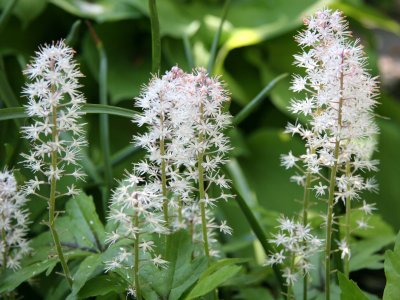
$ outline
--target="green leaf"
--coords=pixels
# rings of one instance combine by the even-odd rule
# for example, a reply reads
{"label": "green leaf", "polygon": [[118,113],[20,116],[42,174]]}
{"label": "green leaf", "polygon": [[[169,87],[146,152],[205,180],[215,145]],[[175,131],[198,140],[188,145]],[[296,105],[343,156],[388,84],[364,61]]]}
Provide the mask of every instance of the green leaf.
{"label": "green leaf", "polygon": [[[13,9],[12,13],[19,18],[23,25],[23,26],[27,26],[27,25],[41,14],[45,8],[47,4],[47,0],[34,0],[36,1],[28,0],[17,0],[16,3],[15,7]],[[6,6],[8,1],[10,0],[3,0],[1,1],[0,2],[0,7],[4,8],[5,4]]]}
{"label": "green leaf", "polygon": [[274,88],[277,83],[284,78],[287,77],[287,74],[281,74],[269,82],[267,86],[265,86],[263,90],[253,99],[234,117],[233,121],[233,125],[238,125],[253,112],[261,102],[265,99],[266,95],[270,90]]}
{"label": "green leaf", "polygon": [[121,244],[117,243],[108,248],[105,252],[101,253],[102,254],[94,253],[87,257],[80,263],[78,268],[73,277],[73,283],[72,290],[70,294],[67,298],[67,300],[71,300],[75,298],[85,284],[91,279],[100,274],[104,272],[105,266],[104,262],[108,261],[117,256],[118,254],[120,245]]}
{"label": "green leaf", "polygon": [[[82,107],[82,111],[86,113],[102,114],[106,114],[124,117],[127,118],[132,118],[136,112],[132,110],[115,106],[106,105],[98,104],[84,104]],[[11,108],[6,108],[0,109],[0,121],[7,120],[22,118],[28,118],[23,107],[13,107]]]}
{"label": "green leaf", "polygon": [[353,299],[362,300],[368,300],[368,298],[361,290],[354,281],[348,279],[340,272],[338,272],[339,285],[340,285],[341,292],[340,299],[343,300],[355,300]]}
{"label": "green leaf", "polygon": [[102,244],[105,238],[105,234],[104,227],[99,218],[96,212],[92,197],[87,196],[83,192],[74,198],[68,201],[66,207],[66,211],[70,219],[69,228],[73,227],[75,229],[73,231],[80,234],[75,234],[76,237],[78,237],[77,243],[81,245],[87,245],[96,248],[100,251],[103,247]]}
{"label": "green leaf", "polygon": [[369,28],[377,28],[389,31],[395,34],[400,35],[400,24],[394,20],[389,17],[382,14],[375,8],[361,3],[358,5],[353,5],[342,2],[334,2],[331,6],[340,10],[347,16],[356,19],[366,27]]}
{"label": "green leaf", "polygon": [[152,290],[156,292],[161,298],[168,298],[170,300],[176,300],[180,298],[184,292],[193,285],[207,266],[207,261],[205,257],[198,257],[192,260],[192,255],[194,247],[191,241],[190,237],[186,231],[181,230],[171,235],[168,246],[166,260],[169,261],[169,268],[166,270],[161,270],[151,265],[143,266],[141,277],[143,281],[149,284]]}
{"label": "green leaf", "polygon": [[[247,138],[247,143],[249,151],[249,156],[239,158],[239,164],[242,166],[245,177],[248,182],[250,187],[254,192],[257,198],[259,205],[269,210],[278,211],[287,215],[292,215],[297,212],[300,207],[294,200],[299,200],[302,196],[302,189],[294,183],[290,182],[290,178],[295,172],[291,170],[286,170],[280,166],[280,154],[287,154],[290,150],[296,155],[304,153],[304,145],[300,140],[277,130],[268,129],[263,129],[255,132]],[[320,209],[317,206],[316,210]]]}
{"label": "green leaf", "polygon": [[400,231],[397,236],[396,241],[394,248],[394,251],[388,249],[385,253],[385,258],[384,267],[386,279],[387,282],[384,291],[383,300],[398,300],[400,293]]}
{"label": "green leaf", "polygon": [[128,286],[127,282],[118,276],[114,275],[104,275],[93,278],[87,282],[78,294],[79,298],[86,298],[93,297],[101,295],[106,295],[110,293],[115,293],[117,294],[125,292]]}
{"label": "green leaf", "polygon": [[394,235],[378,235],[365,240],[355,242],[351,243],[351,252],[350,267],[350,271],[354,271],[366,268],[371,269],[379,269],[383,268],[383,256],[377,252],[394,241],[395,237]]}
{"label": "green leaf", "polygon": [[198,279],[201,273],[206,267],[207,263],[205,257],[200,257],[192,260],[193,245],[189,236],[186,231],[180,231],[172,235],[170,242],[170,247],[167,256],[167,260],[170,261],[168,272],[169,283],[170,289],[169,300],[178,300],[184,292]]}
{"label": "green leaf", "polygon": [[9,292],[13,290],[17,287],[23,282],[31,278],[40,274],[48,269],[52,269],[59,262],[55,259],[51,259],[49,260],[45,260],[20,269],[14,272],[8,271],[2,274],[0,278],[0,294],[4,292]]}
{"label": "green leaf", "polygon": [[61,0],[50,0],[49,2],[55,5],[72,14],[81,18],[86,18],[93,19],[99,22],[106,22],[117,21],[127,19],[134,19],[140,17],[141,13],[131,4],[132,0],[121,0],[117,1],[111,0],[99,0],[95,2],[86,0],[77,1]]}
{"label": "green leaf", "polygon": [[333,1],[315,1],[309,0],[299,1],[281,0],[273,5],[263,0],[256,0],[258,1],[244,2],[232,6],[227,20],[236,26],[230,31],[227,39],[220,50],[217,57],[215,69],[217,74],[221,72],[223,63],[229,52],[237,48],[253,45],[272,38],[292,30],[301,25],[303,16],[309,14],[318,8]]}
{"label": "green leaf", "polygon": [[241,266],[231,265],[239,262],[243,262],[243,259],[224,259],[212,264],[201,276],[199,280],[193,288],[185,299],[187,300],[196,298],[207,294],[237,274],[241,270]]}

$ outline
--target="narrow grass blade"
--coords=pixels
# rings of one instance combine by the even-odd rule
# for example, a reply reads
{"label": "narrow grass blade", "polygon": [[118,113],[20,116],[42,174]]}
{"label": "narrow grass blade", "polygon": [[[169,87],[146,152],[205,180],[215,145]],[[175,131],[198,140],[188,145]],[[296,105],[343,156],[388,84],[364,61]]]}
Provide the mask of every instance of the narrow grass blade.
{"label": "narrow grass blade", "polygon": [[0,17],[0,32],[2,31],[13,9],[18,1],[19,0],[9,0],[4,8]]}
{"label": "narrow grass blade", "polygon": [[65,40],[65,43],[71,46],[71,47],[75,45],[78,39],[79,30],[81,26],[82,22],[81,20],[76,20],[71,27],[70,31],[67,36]]}
{"label": "narrow grass blade", "polygon": [[268,83],[260,93],[253,99],[235,116],[233,120],[233,125],[238,125],[250,115],[265,98],[265,97],[276,85],[279,81],[288,76],[288,75],[289,74],[285,73],[278,76]]}
{"label": "narrow grass blade", "polygon": [[[103,210],[105,214],[108,207],[108,201],[109,197],[112,187],[112,180],[113,182],[111,159],[110,149],[109,128],[109,116],[106,114],[100,114],[100,140],[103,152],[104,174],[105,190],[103,190]],[[99,59],[99,96],[100,104],[107,105],[107,81],[108,65],[107,56],[103,44],[90,22],[87,21],[86,23],[97,48]]]}
{"label": "narrow grass blade", "polygon": [[218,29],[215,34],[212,45],[210,51],[210,57],[208,67],[207,69],[209,74],[212,74],[213,69],[215,61],[216,54],[220,37],[223,27],[223,25],[227,16],[231,0],[226,0],[224,6],[222,14],[220,23]]}
{"label": "narrow grass blade", "polygon": [[[261,225],[252,211],[248,203],[253,199],[249,197],[250,193],[250,188],[239,164],[236,159],[232,158],[227,165],[227,170],[229,175],[233,182],[232,186],[236,193],[236,201],[247,220],[254,233],[258,239],[267,255],[271,253],[274,250],[268,242],[267,237],[263,230]],[[285,292],[286,288],[280,270],[278,266],[274,265],[273,267],[273,271],[282,291]]]}
{"label": "narrow grass blade", "polygon": [[[86,113],[95,114],[105,114],[123,117],[131,119],[136,112],[133,110],[128,109],[115,106],[106,105],[98,104],[84,104],[82,107],[82,111]],[[23,107],[13,107],[7,108],[0,109],[0,121],[10,120],[15,119],[27,118],[27,114],[25,112]]]}
{"label": "narrow grass blade", "polygon": [[160,34],[159,21],[156,3],[156,0],[149,0],[149,8],[151,24],[152,50],[152,72],[154,73],[158,73],[160,69],[161,65],[161,41]]}

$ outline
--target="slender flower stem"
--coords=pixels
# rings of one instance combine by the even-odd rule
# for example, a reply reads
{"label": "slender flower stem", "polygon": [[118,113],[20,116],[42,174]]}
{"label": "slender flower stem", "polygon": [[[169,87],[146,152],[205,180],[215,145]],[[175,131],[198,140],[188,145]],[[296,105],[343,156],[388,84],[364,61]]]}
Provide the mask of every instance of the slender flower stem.
{"label": "slender flower stem", "polygon": [[[200,153],[198,157],[198,163],[199,185],[199,191],[200,207],[201,211],[202,229],[203,241],[204,245],[205,255],[206,255],[208,260],[208,264],[210,264],[210,259],[209,248],[207,230],[207,224],[204,198],[205,200],[204,178],[204,172],[202,164],[203,160],[203,153]],[[200,140],[202,140],[202,134],[200,134]]]}
{"label": "slender flower stem", "polygon": [[[198,155],[198,167],[199,187],[198,185],[199,192],[200,208],[201,212],[202,230],[204,248],[205,254],[208,260],[208,264],[210,264],[210,259],[208,239],[207,230],[207,223],[205,205],[205,201],[204,203],[205,198],[204,177],[204,170],[202,165],[204,157],[204,150],[202,150]],[[204,134],[200,131],[199,138],[199,144],[202,145],[204,138]],[[201,119],[203,116],[203,106],[201,103],[200,107]]]}
{"label": "slender flower stem", "polygon": [[[168,197],[167,199],[168,194],[167,189],[166,168],[166,164],[164,156],[165,156],[165,143],[164,138],[160,138],[160,146],[161,166],[161,175],[162,185],[163,205],[164,218],[166,225],[166,227],[169,228],[169,221],[168,202]],[[161,127],[161,131],[163,131],[163,127],[164,117],[163,114],[160,119]]]}
{"label": "slender flower stem", "polygon": [[[55,226],[55,209],[56,189],[57,181],[54,174],[51,177],[50,191],[49,208],[49,225],[50,229],[56,248],[57,254],[59,258],[65,275],[68,283],[69,287],[72,287],[72,278],[67,264],[63,254],[61,244]],[[52,140],[54,144],[58,142],[57,115],[57,107],[53,105],[52,110]],[[51,151],[51,162],[52,170],[55,171],[57,167],[57,151]]]}
{"label": "slender flower stem", "polygon": [[[326,300],[330,300],[330,276],[331,272],[330,267],[331,242],[332,234],[333,210],[333,205],[336,182],[336,177],[338,166],[338,162],[340,143],[339,137],[337,136],[335,144],[334,155],[335,162],[331,169],[330,177],[329,192],[328,204],[327,215],[326,238],[325,261],[326,268],[325,281],[325,286]],[[340,78],[340,95],[338,113],[338,128],[340,132],[342,125],[342,117],[343,95],[343,77],[344,79],[343,71],[341,71]],[[342,52],[342,64],[343,66],[344,55]]]}
{"label": "slender flower stem", "polygon": [[182,209],[183,208],[182,205],[182,203],[183,205],[182,200],[180,196],[178,196],[178,220],[179,224],[181,224],[183,220]]}
{"label": "slender flower stem", "polygon": [[[139,264],[140,260],[139,253],[139,232],[135,234],[134,249],[134,284],[136,291],[136,299],[140,300],[142,299],[139,278]],[[139,226],[139,218],[137,210],[134,213],[134,225],[137,229]]]}
{"label": "slender flower stem", "polygon": [[[306,176],[305,186],[304,187],[303,208],[303,224],[305,227],[308,223],[308,215],[309,203],[310,193],[311,177],[311,173],[308,172]],[[303,279],[303,300],[307,300],[308,284],[308,277],[307,273],[305,273]],[[314,153],[313,148],[310,153]]]}
{"label": "slender flower stem", "polygon": [[[2,272],[0,274],[6,270],[7,266],[7,252],[8,252],[6,240],[6,233],[5,228],[2,228],[1,234],[5,249],[4,250],[2,260]],[[2,215],[1,215],[3,220],[4,220],[4,216]]]}
{"label": "slender flower stem", "polygon": [[[293,299],[292,295],[293,285],[294,284],[289,284],[288,287],[287,292],[286,299],[289,300]],[[293,274],[295,261],[295,253],[292,253],[291,257],[290,272],[292,274]]]}
{"label": "slender flower stem", "polygon": [[[345,224],[345,235],[346,243],[347,247],[349,247],[350,241],[350,223],[351,203],[351,198],[347,196],[346,201]],[[345,255],[344,260],[344,274],[346,278],[349,278],[349,272],[350,274],[349,265],[349,259],[350,259],[349,255]],[[350,162],[351,161],[347,161],[346,166],[346,177],[348,177],[351,175]]]}

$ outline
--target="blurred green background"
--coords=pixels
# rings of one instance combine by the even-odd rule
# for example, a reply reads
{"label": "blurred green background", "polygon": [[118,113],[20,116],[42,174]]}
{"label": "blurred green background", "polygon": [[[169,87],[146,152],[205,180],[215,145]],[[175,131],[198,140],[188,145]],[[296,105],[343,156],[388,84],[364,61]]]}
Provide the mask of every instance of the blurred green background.
{"label": "blurred green background", "polygon": [[[400,24],[395,20],[400,18],[400,6],[396,1],[360,0],[332,1],[295,0],[232,0],[222,32],[213,73],[222,76],[232,94],[231,113],[235,114],[261,91],[263,87],[279,74],[300,72],[292,66],[293,54],[300,51],[292,38],[300,28],[304,17],[325,6],[342,10],[348,17],[355,36],[361,39],[368,57],[371,73],[381,76],[382,88],[377,118],[381,131],[379,138],[379,149],[375,156],[381,161],[379,172],[376,176],[380,185],[380,194],[366,195],[368,200],[376,202],[380,215],[397,231],[400,227],[400,104],[399,100],[400,60]],[[47,43],[69,36],[84,74],[82,90],[90,103],[99,103],[98,80],[99,57],[95,44],[84,21],[89,20],[103,43],[108,61],[108,101],[110,105],[133,108],[133,99],[151,76],[151,33],[147,0],[22,0],[16,1],[0,0],[3,13],[0,22],[0,107],[22,106],[26,100],[20,96],[24,80],[21,71],[40,44]],[[288,180],[291,174],[279,166],[279,155],[292,149],[296,153],[301,153],[303,148],[300,141],[282,133],[288,121],[295,122],[295,117],[285,108],[293,95],[288,89],[291,80],[289,75],[278,84],[257,109],[237,128],[231,131],[234,159],[229,167],[240,175],[235,184],[242,186],[246,199],[252,208],[262,207],[268,210],[257,209],[261,214],[276,217],[275,212],[295,214],[300,207],[296,200],[302,196],[301,190]],[[219,25],[224,3],[222,0],[163,0],[157,2],[162,36],[162,72],[175,64],[188,71],[195,65],[207,66],[213,37]],[[110,146],[114,161],[113,174],[115,178],[122,178],[122,172],[143,155],[140,151],[134,151],[130,145],[132,135],[138,130],[128,119],[110,116]],[[20,140],[18,129],[14,121],[0,122],[0,167],[7,165],[19,169],[20,151],[29,146]],[[99,140],[98,115],[87,115],[89,147],[84,167],[102,177],[103,152]],[[224,204],[220,212],[234,228],[236,236],[247,236],[249,228],[236,203]],[[95,176],[90,176],[83,186],[89,194],[100,195],[99,182]],[[40,220],[45,204],[31,204],[33,219]],[[317,205],[315,210],[318,214],[321,210]],[[11,14],[4,14],[10,8]]]}

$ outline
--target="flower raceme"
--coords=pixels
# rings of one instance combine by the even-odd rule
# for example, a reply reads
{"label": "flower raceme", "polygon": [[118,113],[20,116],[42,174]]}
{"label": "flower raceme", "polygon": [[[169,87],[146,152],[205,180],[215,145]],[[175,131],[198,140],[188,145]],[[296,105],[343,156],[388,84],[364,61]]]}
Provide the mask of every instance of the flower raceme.
{"label": "flower raceme", "polygon": [[[78,79],[83,76],[78,69],[77,65],[73,60],[74,51],[63,43],[63,40],[51,45],[46,45],[39,50],[33,60],[24,71],[29,81],[24,88],[23,93],[28,99],[28,103],[25,107],[26,112],[33,121],[31,125],[22,128],[23,136],[31,142],[32,150],[27,154],[23,154],[25,166],[32,170],[37,176],[26,184],[25,189],[26,194],[36,194],[40,189],[41,185],[50,183],[51,179],[58,181],[64,176],[70,176],[77,180],[81,179],[85,176],[78,165],[79,147],[86,145],[83,135],[83,124],[78,122],[82,114],[81,107],[85,102],[85,97],[77,90],[80,86]],[[74,195],[78,192],[73,184],[64,191],[64,195]],[[39,179],[44,176],[48,182]]]}
{"label": "flower raceme", "polygon": [[[146,175],[154,188],[154,192],[158,191],[163,200],[164,218],[167,224],[171,223],[170,230],[191,226],[195,228],[200,227],[202,219],[198,214],[202,202],[207,209],[214,206],[216,201],[220,199],[226,200],[232,196],[223,192],[216,198],[209,197],[206,190],[213,184],[224,190],[228,189],[229,183],[220,172],[220,167],[226,162],[224,157],[230,149],[228,140],[223,131],[230,123],[230,116],[223,111],[223,106],[229,99],[227,93],[218,78],[210,78],[204,68],[198,68],[189,74],[176,67],[174,67],[160,78],[154,77],[136,100],[136,106],[142,109],[142,114],[136,116],[134,122],[140,126],[145,125],[149,126],[147,132],[134,138],[135,144],[146,149],[148,153],[145,160],[135,165],[135,169],[140,176]],[[223,232],[230,233],[230,228],[224,223],[217,225],[213,222],[212,213],[208,211],[205,216],[208,221],[207,230],[218,228]],[[203,233],[196,234],[194,229],[194,239],[201,238]],[[204,180],[208,185],[204,186]],[[202,189],[202,195],[199,194]]]}
{"label": "flower raceme", "polygon": [[18,269],[22,258],[31,251],[26,235],[28,230],[28,212],[24,208],[26,201],[26,199],[22,192],[18,189],[16,181],[11,171],[3,170],[5,171],[0,172],[0,226],[1,230],[0,249],[0,269]]}
{"label": "flower raceme", "polygon": [[[42,46],[24,72],[29,81],[22,92],[28,99],[28,104],[24,106],[27,114],[34,122],[30,125],[22,128],[22,134],[31,143],[31,151],[27,154],[23,154],[24,159],[23,164],[35,173],[35,178],[30,180],[25,184],[24,191],[27,195],[34,195],[48,202],[49,219],[47,223],[50,229],[58,256],[64,272],[65,277],[70,287],[72,287],[72,279],[55,226],[56,213],[55,209],[56,199],[63,196],[77,195],[78,191],[73,183],[62,190],[61,185],[56,184],[64,177],[71,177],[75,180],[83,179],[84,175],[80,168],[78,163],[80,147],[86,144],[83,134],[83,124],[78,122],[82,114],[81,107],[86,100],[78,90],[80,86],[78,79],[83,76],[78,69],[77,65],[73,60],[74,51],[63,43],[63,40],[51,45]],[[39,189],[43,185],[48,185],[50,192],[46,195]]]}
{"label": "flower raceme", "polygon": [[[211,208],[219,198],[226,200],[231,196],[224,192],[215,198],[209,197],[207,190],[213,184],[225,191],[229,187],[228,180],[218,173],[221,165],[225,163],[225,155],[230,149],[227,138],[223,133],[230,120],[230,116],[223,112],[223,106],[228,100],[227,94],[218,78],[210,78],[204,69],[199,68],[189,75],[176,66],[160,77],[154,76],[135,100],[135,105],[143,111],[134,117],[133,122],[139,126],[146,126],[147,130],[142,134],[134,136],[134,143],[147,151],[144,160],[134,164],[133,172],[126,175],[119,188],[115,190],[111,202],[109,219],[116,224],[116,229],[108,235],[107,241],[110,245],[123,240],[133,240],[133,251],[127,251],[128,247],[121,247],[118,255],[106,263],[108,272],[118,269],[133,270],[133,275],[125,279],[133,278],[128,292],[141,299],[141,291],[139,273],[143,264],[149,263],[162,268],[168,267],[168,262],[155,253],[154,235],[164,234],[168,244],[168,235],[179,229],[186,229],[191,233],[193,242],[203,242],[207,256],[218,255],[213,246],[216,242],[214,228],[226,233],[232,232],[230,228],[224,221],[219,225],[215,222]],[[200,249],[196,249],[196,254],[201,253]]]}
{"label": "flower raceme", "polygon": [[[306,150],[304,155],[296,156],[290,153],[281,157],[282,164],[286,169],[296,167],[301,173],[296,175],[291,179],[304,187],[306,198],[303,216],[307,216],[308,191],[313,191],[317,199],[327,200],[328,206],[326,219],[326,293],[329,300],[330,263],[332,227],[334,221],[333,206],[341,201],[346,208],[345,240],[339,241],[339,248],[345,261],[345,273],[348,277],[348,260],[350,256],[350,223],[351,201],[360,200],[364,191],[377,191],[377,185],[373,177],[369,179],[366,174],[377,170],[378,161],[371,159],[376,145],[375,138],[379,131],[373,117],[373,110],[377,103],[376,98],[378,94],[377,79],[371,76],[366,69],[367,63],[359,41],[351,39],[352,35],[348,28],[348,24],[340,12],[323,9],[305,20],[306,29],[295,38],[303,51],[295,56],[295,65],[305,70],[305,75],[294,75],[291,90],[301,94],[301,99],[292,99],[289,109],[307,122],[303,125],[299,123],[287,125],[286,133],[297,134],[305,141]],[[366,216],[371,212],[373,207],[364,203]],[[358,220],[362,227],[367,228],[367,219]],[[329,170],[330,178],[324,177],[324,169]]]}

